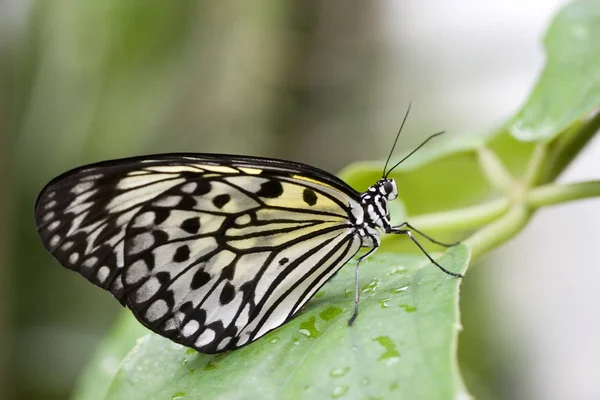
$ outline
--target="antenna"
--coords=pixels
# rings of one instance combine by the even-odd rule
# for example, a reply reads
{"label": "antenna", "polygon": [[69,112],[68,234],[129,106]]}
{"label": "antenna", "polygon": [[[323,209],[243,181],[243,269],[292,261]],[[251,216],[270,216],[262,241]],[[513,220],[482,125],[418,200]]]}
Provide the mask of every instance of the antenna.
{"label": "antenna", "polygon": [[425,140],[416,148],[412,151],[406,156],[392,167],[383,177],[385,178],[398,166],[421,148],[429,141],[434,138],[445,133],[445,131],[441,131],[432,135]]}
{"label": "antenna", "polygon": [[388,173],[387,175],[385,171],[393,153],[399,137],[405,123],[410,112],[411,107],[411,103],[410,101],[403,120],[400,127],[393,144],[385,164],[384,169],[382,173],[382,178],[387,177]]}

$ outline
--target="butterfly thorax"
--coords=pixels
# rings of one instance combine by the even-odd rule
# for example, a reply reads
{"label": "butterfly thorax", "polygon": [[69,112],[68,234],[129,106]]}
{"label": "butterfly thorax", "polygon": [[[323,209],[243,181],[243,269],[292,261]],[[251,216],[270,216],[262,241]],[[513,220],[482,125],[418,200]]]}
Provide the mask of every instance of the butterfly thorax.
{"label": "butterfly thorax", "polygon": [[398,194],[396,184],[393,179],[383,178],[376,183],[368,188],[369,189],[360,195],[363,214],[361,220],[357,221],[358,233],[363,239],[363,247],[375,247],[379,242],[379,236],[384,233],[389,233],[391,230],[390,216],[387,202],[396,199]]}

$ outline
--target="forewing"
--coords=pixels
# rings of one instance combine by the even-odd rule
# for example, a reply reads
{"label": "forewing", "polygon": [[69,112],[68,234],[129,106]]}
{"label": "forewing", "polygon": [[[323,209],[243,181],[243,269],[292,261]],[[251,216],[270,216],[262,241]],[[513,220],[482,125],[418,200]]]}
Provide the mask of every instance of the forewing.
{"label": "forewing", "polygon": [[156,332],[200,351],[210,353],[243,346],[279,326],[298,312],[305,303],[360,247],[361,241],[354,231],[351,208],[360,209],[355,192],[332,175],[305,165],[275,160],[233,156],[184,154],[127,159],[101,163],[68,172],[50,182],[43,190],[36,203],[36,224],[45,247],[66,267],[77,271],[95,284],[108,290],[123,303],[128,305],[141,322]]}

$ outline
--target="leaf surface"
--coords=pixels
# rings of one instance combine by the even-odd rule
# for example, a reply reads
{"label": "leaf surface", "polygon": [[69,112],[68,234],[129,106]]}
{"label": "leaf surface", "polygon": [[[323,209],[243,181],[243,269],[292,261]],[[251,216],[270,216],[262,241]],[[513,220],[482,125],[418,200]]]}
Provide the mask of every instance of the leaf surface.
{"label": "leaf surface", "polygon": [[[346,324],[353,310],[354,264],[350,263],[328,282],[295,319],[246,347],[220,355],[203,355],[151,333],[142,337],[124,359],[107,392],[110,399],[187,398],[269,399],[326,398],[408,398],[446,399],[466,395],[455,359],[459,324],[458,297],[460,279],[446,275],[421,256],[381,253],[373,256],[361,266],[361,299],[359,316],[351,328]],[[452,271],[464,272],[469,260],[469,250],[465,245],[452,247],[437,260]],[[78,398],[88,398],[82,392]]]}

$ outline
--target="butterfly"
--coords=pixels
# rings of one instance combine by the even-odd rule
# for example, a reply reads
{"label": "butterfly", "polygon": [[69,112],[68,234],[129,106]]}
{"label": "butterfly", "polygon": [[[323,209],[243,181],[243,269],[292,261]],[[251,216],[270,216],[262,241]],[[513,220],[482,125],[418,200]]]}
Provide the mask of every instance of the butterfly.
{"label": "butterfly", "polygon": [[354,313],[349,321],[351,325],[358,313],[359,291],[358,265],[379,247],[381,234],[406,234],[433,263],[448,275],[461,276],[444,268],[429,255],[413,235],[413,231],[440,245],[451,246],[428,237],[406,222],[397,226],[391,226],[388,203],[398,196],[397,184],[388,174],[428,141],[443,132],[433,135],[386,172],[387,166],[405,120],[405,116],[379,181],[362,194],[326,171],[300,163],[267,158],[218,154],[164,154],[107,161],[76,168],[55,178],[43,188],[35,204],[36,226],[44,246],[63,266],[78,272],[94,284],[108,291],[133,313],[141,323],[156,333],[203,353],[218,353],[247,345],[293,318],[322,286],[363,247],[370,249],[356,262],[356,285]]}

